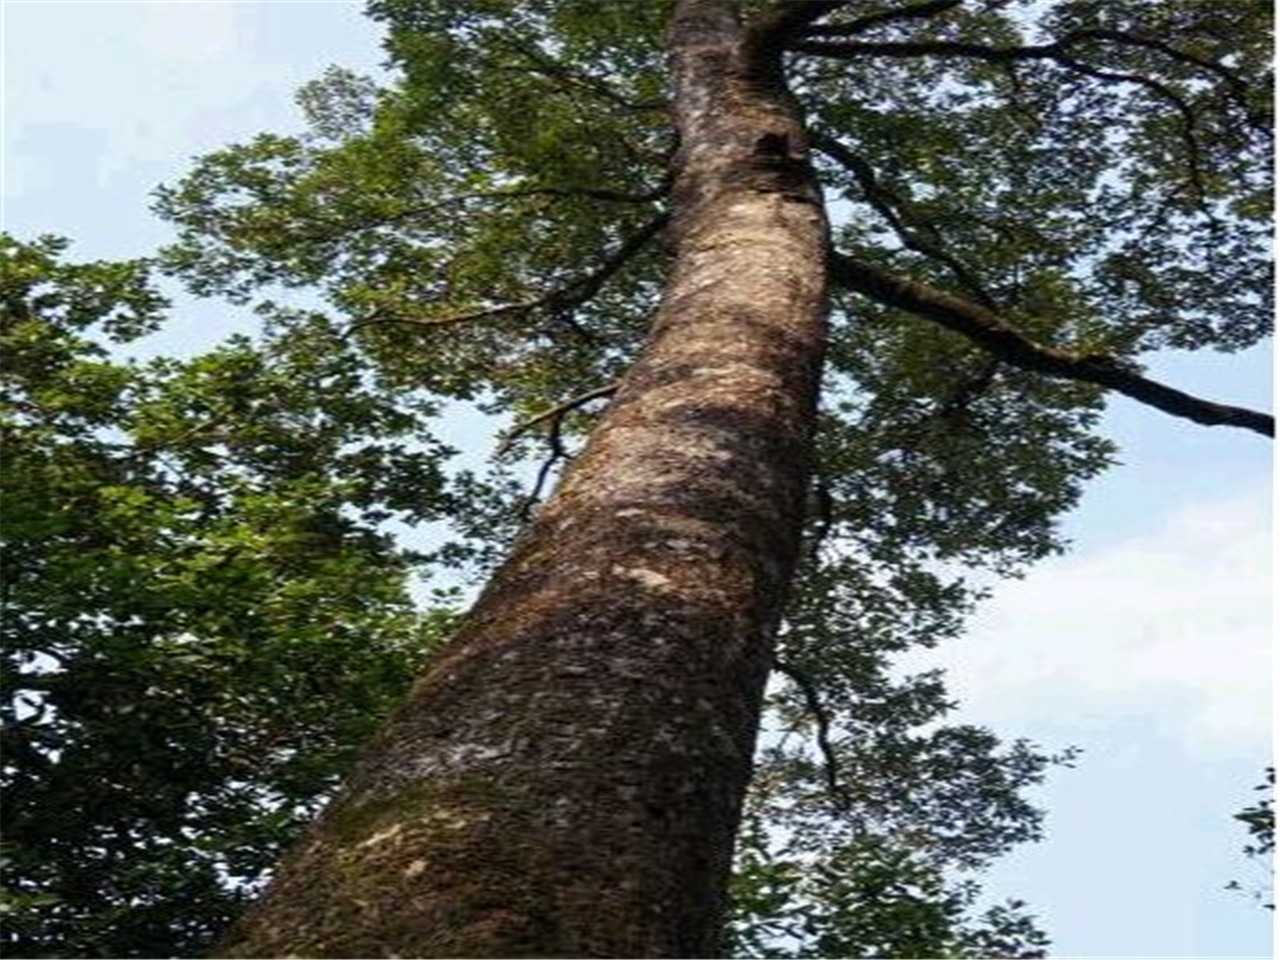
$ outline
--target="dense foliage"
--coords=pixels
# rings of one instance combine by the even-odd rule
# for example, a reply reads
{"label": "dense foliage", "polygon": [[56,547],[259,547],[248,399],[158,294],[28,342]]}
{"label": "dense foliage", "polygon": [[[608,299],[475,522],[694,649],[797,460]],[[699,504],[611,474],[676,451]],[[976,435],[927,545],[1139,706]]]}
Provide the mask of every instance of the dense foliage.
{"label": "dense foliage", "polygon": [[[60,265],[55,244],[8,245],[4,297],[13,439],[8,459],[11,619],[7,723],[15,942],[36,954],[131,955],[194,951],[267,867],[448,622],[413,610],[404,591],[412,560],[385,536],[384,520],[453,517],[501,547],[522,509],[517,499],[477,516],[480,486],[447,480],[428,422],[448,400],[535,422],[508,439],[502,457],[555,468],[590,426],[592,405],[635,357],[664,278],[669,165],[675,153],[661,40],[671,5],[564,0],[376,0],[397,80],[388,88],[335,67],[299,94],[310,128],[301,136],[266,134],[202,158],[184,180],[159,191],[157,209],[181,235],[161,261],[196,293],[256,304],[268,321],[260,340],[237,340],[205,357],[140,365],[113,360],[100,341],[141,335],[163,310],[136,265]],[[1040,832],[1040,815],[1019,793],[1057,759],[976,728],[942,724],[951,705],[938,675],[897,676],[894,655],[956,637],[980,592],[958,569],[1012,574],[1063,547],[1055,523],[1114,453],[1093,431],[1104,400],[1098,383],[1047,377],[894,299],[857,287],[836,292],[807,561],[785,627],[742,848],[731,937],[742,954],[777,956],[1038,956],[1044,939],[1014,905],[973,918],[976,888],[961,876]],[[833,255],[889,271],[991,311],[1040,349],[1134,373],[1153,349],[1243,350],[1269,334],[1269,17],[1266,5],[1100,0],[849,3],[793,41],[789,64],[838,222]],[[268,300],[278,284],[316,290],[326,313],[282,312]]]}
{"label": "dense foliage", "polygon": [[62,263],[63,243],[46,239],[25,245],[5,237],[4,312],[4,843],[7,953],[22,956],[160,956],[197,953],[233,912],[344,768],[347,759],[448,628],[448,615],[415,609],[406,591],[414,561],[378,528],[393,513],[418,521],[437,517],[452,501],[439,465],[448,451],[422,432],[419,412],[381,388],[335,345],[333,326],[319,317],[299,317],[268,346],[238,337],[205,356],[140,363],[118,360],[108,346],[132,341],[162,323],[164,307],[139,263]]}

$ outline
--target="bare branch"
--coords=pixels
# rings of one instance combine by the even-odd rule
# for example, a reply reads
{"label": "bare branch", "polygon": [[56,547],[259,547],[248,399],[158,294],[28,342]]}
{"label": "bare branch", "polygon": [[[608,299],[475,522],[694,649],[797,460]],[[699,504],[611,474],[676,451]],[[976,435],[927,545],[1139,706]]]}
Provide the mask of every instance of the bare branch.
{"label": "bare branch", "polygon": [[570,460],[570,456],[564,444],[561,432],[562,418],[557,418],[552,421],[547,434],[549,453],[540,466],[532,488],[516,509],[522,520],[528,520],[541,497],[552,470],[558,462]]}
{"label": "bare branch", "polygon": [[348,337],[360,328],[383,323],[397,323],[429,327],[454,324],[495,318],[542,308],[568,310],[584,304],[600,290],[608,280],[620,270],[665,228],[670,216],[665,211],[652,219],[626,240],[592,272],[565,285],[527,300],[439,317],[411,317],[392,313],[382,308],[375,309],[373,313],[349,326],[344,336]]}
{"label": "bare branch", "polygon": [[995,302],[976,275],[964,264],[946,250],[940,243],[924,238],[906,221],[901,199],[881,184],[871,166],[843,144],[823,134],[814,132],[810,137],[815,148],[850,171],[858,182],[865,199],[888,223],[905,247],[942,263],[986,306],[994,309]]}
{"label": "bare branch", "polygon": [[814,25],[804,28],[803,33],[806,37],[842,37],[855,35],[886,23],[901,20],[927,18],[961,5],[965,0],[925,0],[927,1],[868,15],[843,23]]}
{"label": "bare branch", "polygon": [[1080,354],[1042,345],[1028,339],[989,309],[958,296],[894,274],[879,265],[837,253],[832,258],[833,278],[839,285],[885,304],[933,321],[964,336],[1002,360],[1022,368],[1065,379],[1095,384],[1116,391],[1169,414],[1207,425],[1239,426],[1267,436],[1274,436],[1274,418],[1269,414],[1201,399],[1148,379],[1123,361],[1106,355]]}
{"label": "bare branch", "polygon": [[569,459],[569,455],[558,435],[551,435],[549,439],[551,451],[541,465],[529,494],[524,497],[517,508],[517,512],[521,519],[527,521],[532,515],[534,508],[542,498],[542,493],[550,476],[551,471],[555,464]]}
{"label": "bare branch", "polygon": [[610,396],[616,392],[619,384],[613,383],[577,395],[513,427],[505,433],[496,451],[500,455],[509,451],[515,439],[539,424],[549,420],[554,420],[553,427],[554,432],[559,433],[559,425],[565,415],[588,402]]}
{"label": "bare branch", "polygon": [[851,800],[840,780],[839,761],[830,737],[830,719],[815,685],[806,674],[797,668],[779,659],[775,659],[774,668],[792,681],[800,692],[805,704],[806,711],[813,717],[815,725],[815,741],[822,756],[824,773],[828,793],[834,805],[841,810],[847,810],[851,805]]}

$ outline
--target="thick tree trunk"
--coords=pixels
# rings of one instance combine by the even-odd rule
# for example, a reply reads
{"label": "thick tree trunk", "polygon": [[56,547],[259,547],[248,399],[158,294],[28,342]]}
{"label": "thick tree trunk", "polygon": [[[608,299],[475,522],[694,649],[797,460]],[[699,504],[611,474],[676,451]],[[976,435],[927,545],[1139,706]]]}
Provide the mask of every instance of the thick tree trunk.
{"label": "thick tree trunk", "polygon": [[681,144],[673,226],[677,262],[648,344],[582,453],[476,604],[464,627],[371,746],[340,794],[280,869],[267,893],[220,947],[226,957],[699,957],[716,955],[721,905],[775,632],[797,554],[808,448],[824,338],[826,226],[800,123],[768,49],[743,33],[732,0],[682,0],[671,33]]}

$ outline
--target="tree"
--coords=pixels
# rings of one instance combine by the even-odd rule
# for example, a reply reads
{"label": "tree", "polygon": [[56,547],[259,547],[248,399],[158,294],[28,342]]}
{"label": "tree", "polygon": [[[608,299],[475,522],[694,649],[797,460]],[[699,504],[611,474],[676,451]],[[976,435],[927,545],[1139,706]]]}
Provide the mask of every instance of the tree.
{"label": "tree", "polygon": [[122,362],[107,347],[133,341],[159,324],[167,306],[150,285],[145,263],[65,263],[63,242],[46,238],[28,245],[0,236],[4,355],[4,586],[3,729],[5,949],[14,956],[196,956],[241,908],[264,870],[310,817],[356,744],[403,689],[449,624],[443,613],[414,611],[405,590],[413,559],[375,528],[382,515],[433,516],[452,496],[438,467],[445,449],[418,431],[408,396],[389,397],[348,358],[330,350],[336,333],[316,317],[303,317],[268,349],[242,337],[190,361]]}
{"label": "tree", "polygon": [[1021,900],[991,907],[978,917],[969,916],[980,889],[972,880],[955,886],[933,862],[913,850],[866,832],[843,844],[825,843],[817,858],[787,860],[768,854],[766,833],[751,822],[739,840],[738,867],[731,882],[732,904],[728,943],[730,956],[795,958],[802,957],[1044,957],[1050,941],[1023,912]]}
{"label": "tree", "polygon": [[[1015,568],[1058,547],[1052,522],[1110,453],[1089,431],[1107,389],[1194,420],[1271,432],[1269,416],[1188,396],[1143,377],[1135,358],[1156,347],[1242,349],[1269,332],[1266,273],[1267,15],[1259,6],[1073,2],[1031,12],[1003,2],[753,4],[743,24],[731,0],[687,0],[668,6],[385,0],[370,9],[391,25],[390,50],[405,79],[386,93],[339,74],[310,92],[315,138],[266,137],[208,158],[160,204],[187,234],[168,262],[199,289],[248,296],[263,283],[317,284],[354,320],[349,334],[390,379],[543,417],[556,454],[590,401],[613,396],[552,498],[538,512],[454,639],[378,737],[266,896],[224,944],[229,955],[711,955],[775,635],[797,564],[813,561],[781,640],[782,665],[802,695],[814,670],[856,714],[824,765],[835,788],[867,795],[880,818],[942,796],[928,785],[906,790],[909,748],[866,756],[832,774],[877,705],[862,696],[898,623],[914,641],[944,635],[969,598],[938,563]],[[819,179],[857,211],[829,237]],[[922,841],[932,851],[962,843],[942,828]],[[824,326],[828,287],[839,287],[831,331]],[[829,381],[821,414],[816,403],[824,352]],[[674,91],[665,98],[663,50],[670,54]]]}

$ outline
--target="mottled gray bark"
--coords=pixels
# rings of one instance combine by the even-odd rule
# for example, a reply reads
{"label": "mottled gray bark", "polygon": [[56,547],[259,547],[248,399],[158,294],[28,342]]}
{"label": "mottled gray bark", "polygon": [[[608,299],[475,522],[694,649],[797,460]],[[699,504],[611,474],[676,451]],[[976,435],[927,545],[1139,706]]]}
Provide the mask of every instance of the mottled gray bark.
{"label": "mottled gray bark", "polygon": [[366,752],[339,796],[284,864],[264,900],[231,932],[220,957],[714,957],[722,901],[775,633],[797,555],[809,441],[824,337],[826,225],[800,125],[765,34],[744,33],[731,0],[682,0],[671,33],[681,147],[675,190],[675,266],[645,352],[622,384],[586,448],[483,594],[460,633]]}

